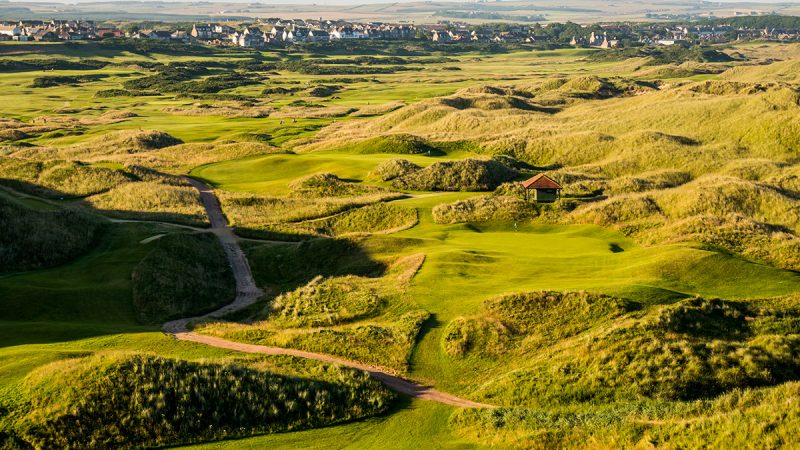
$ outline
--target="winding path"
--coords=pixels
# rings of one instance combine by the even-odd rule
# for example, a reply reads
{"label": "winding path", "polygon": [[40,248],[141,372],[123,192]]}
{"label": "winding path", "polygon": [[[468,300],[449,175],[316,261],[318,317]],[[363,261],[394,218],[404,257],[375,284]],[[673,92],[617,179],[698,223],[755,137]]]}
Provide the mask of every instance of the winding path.
{"label": "winding path", "polygon": [[256,285],[247,259],[240,247],[236,236],[225,218],[218,200],[211,187],[191,178],[186,178],[199,192],[211,224],[211,231],[216,234],[222,244],[236,282],[236,296],[233,302],[217,310],[202,316],[174,320],[164,324],[162,330],[179,340],[198,343],[218,348],[250,353],[270,355],[287,355],[342,365],[366,371],[375,379],[381,381],[392,390],[421,399],[464,408],[488,408],[493,406],[475,402],[438,391],[430,387],[424,386],[394,375],[382,368],[340,358],[336,356],[278,347],[272,347],[242,343],[211,336],[203,335],[189,331],[188,323],[195,320],[219,318],[254,304],[264,293]]}

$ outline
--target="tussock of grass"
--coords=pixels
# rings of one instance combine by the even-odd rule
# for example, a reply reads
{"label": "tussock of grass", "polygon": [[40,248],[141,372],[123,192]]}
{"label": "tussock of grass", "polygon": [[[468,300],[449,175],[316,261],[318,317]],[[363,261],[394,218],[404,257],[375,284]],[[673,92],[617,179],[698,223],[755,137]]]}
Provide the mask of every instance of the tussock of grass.
{"label": "tussock of grass", "polygon": [[214,310],[234,300],[235,292],[235,283],[230,269],[226,263],[224,251],[215,236],[207,234],[172,234],[155,241],[156,248],[152,251],[137,265],[132,274],[133,300],[138,320],[143,323],[158,324],[174,318],[197,316]]}

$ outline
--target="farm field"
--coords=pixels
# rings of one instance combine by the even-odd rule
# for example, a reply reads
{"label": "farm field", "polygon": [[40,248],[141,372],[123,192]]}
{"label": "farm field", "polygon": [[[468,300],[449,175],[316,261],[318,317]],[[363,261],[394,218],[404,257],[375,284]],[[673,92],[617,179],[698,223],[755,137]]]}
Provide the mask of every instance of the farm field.
{"label": "farm field", "polygon": [[[800,422],[800,127],[800,45],[757,42],[654,54],[591,49],[372,43],[333,48],[319,44],[263,52],[190,46],[184,51],[123,41],[112,44],[2,43],[0,53],[0,224],[7,231],[0,241],[0,440],[5,448],[144,448],[601,448],[794,447]],[[520,182],[542,172],[561,186],[558,202],[534,204]],[[491,407],[461,408],[421,393],[424,386],[471,404]],[[386,377],[401,377],[420,390],[412,396],[397,390]],[[243,286],[263,294],[243,301]]]}

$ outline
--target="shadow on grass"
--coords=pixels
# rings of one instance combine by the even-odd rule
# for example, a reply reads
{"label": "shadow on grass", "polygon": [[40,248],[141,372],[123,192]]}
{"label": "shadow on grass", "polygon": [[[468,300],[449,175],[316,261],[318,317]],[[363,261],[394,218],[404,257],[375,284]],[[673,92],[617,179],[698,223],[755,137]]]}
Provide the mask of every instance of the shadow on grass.
{"label": "shadow on grass", "polygon": [[[186,233],[185,228],[159,223],[147,223],[166,219],[163,215],[140,213],[137,218],[145,223],[110,223],[82,199],[54,200],[4,188],[0,194],[0,225],[4,229],[0,241],[0,347],[27,344],[58,342],[102,335],[156,330],[159,326],[145,326],[138,322],[133,302],[133,274],[138,265],[153,251],[164,244],[160,236],[177,232]],[[42,187],[29,183],[14,182],[26,192],[41,192]],[[178,266],[173,273],[163,275],[167,279],[180,275],[182,266]],[[178,221],[187,219],[176,214]],[[48,190],[55,197],[58,191]]]}

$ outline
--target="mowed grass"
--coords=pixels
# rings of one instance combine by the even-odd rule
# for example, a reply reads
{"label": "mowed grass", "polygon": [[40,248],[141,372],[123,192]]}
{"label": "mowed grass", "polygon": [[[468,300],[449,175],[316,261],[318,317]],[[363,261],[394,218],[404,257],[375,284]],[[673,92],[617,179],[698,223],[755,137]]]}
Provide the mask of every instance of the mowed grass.
{"label": "mowed grass", "polygon": [[[408,296],[420,307],[432,313],[434,319],[427,322],[412,357],[410,372],[413,378],[436,384],[443,389],[468,394],[479,373],[464,373],[464,365],[455,365],[440,347],[442,329],[456,317],[477,314],[484,299],[503,293],[542,290],[585,290],[626,297],[644,304],[696,295],[734,299],[766,298],[800,291],[800,274],[683,244],[642,247],[615,230],[592,225],[550,225],[505,223],[438,225],[432,221],[431,208],[435,205],[471,197],[480,193],[445,192],[419,195],[392,203],[400,206],[418,209],[420,223],[409,230],[383,236],[372,236],[361,241],[365,251],[374,258],[384,260],[413,253],[424,253],[427,259],[409,287]],[[273,155],[211,164],[197,169],[191,173],[223,189],[264,194],[286,193],[291,180],[320,171],[332,172],[343,178],[377,183],[370,175],[379,162],[397,155],[356,155],[341,153],[314,152],[294,155]],[[420,165],[427,165],[438,159],[417,155],[412,161]]]}
{"label": "mowed grass", "polygon": [[[380,154],[358,155],[343,153],[316,152],[301,154],[278,154],[239,159],[201,166],[192,170],[189,175],[208,182],[215,187],[227,191],[275,195],[285,195],[290,192],[288,184],[295,179],[318,172],[330,172],[343,179],[361,181],[367,178],[381,162],[399,157],[392,154]],[[417,155],[401,155],[419,166],[426,166],[443,159],[439,158]]]}

